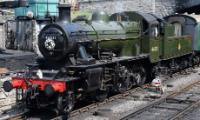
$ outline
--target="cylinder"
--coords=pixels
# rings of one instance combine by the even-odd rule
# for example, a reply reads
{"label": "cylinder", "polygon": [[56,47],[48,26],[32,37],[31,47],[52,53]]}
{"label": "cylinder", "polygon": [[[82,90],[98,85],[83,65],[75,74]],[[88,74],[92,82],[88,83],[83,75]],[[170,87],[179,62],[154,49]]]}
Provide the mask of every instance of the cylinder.
{"label": "cylinder", "polygon": [[28,5],[28,1],[26,0],[19,0],[18,3],[19,1],[18,6],[21,7],[27,7]]}

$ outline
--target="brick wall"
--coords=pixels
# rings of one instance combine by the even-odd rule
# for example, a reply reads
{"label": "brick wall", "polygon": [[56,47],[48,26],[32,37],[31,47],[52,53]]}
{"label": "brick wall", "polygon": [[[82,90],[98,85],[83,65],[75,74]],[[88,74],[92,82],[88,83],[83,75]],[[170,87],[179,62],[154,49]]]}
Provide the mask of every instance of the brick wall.
{"label": "brick wall", "polygon": [[101,0],[92,2],[91,0],[89,1],[85,0],[81,2],[80,3],[80,9],[83,10],[91,10],[89,11],[102,10],[107,12],[110,14],[117,12],[126,11],[139,11],[147,13],[153,13],[161,17],[168,15],[173,13],[175,9],[175,0]]}

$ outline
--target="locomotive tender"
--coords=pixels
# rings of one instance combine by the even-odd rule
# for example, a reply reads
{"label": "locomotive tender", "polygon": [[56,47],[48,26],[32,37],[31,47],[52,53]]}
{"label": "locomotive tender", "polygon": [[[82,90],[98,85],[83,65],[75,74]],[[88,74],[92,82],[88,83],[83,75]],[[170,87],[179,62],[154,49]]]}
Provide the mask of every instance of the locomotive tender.
{"label": "locomotive tender", "polygon": [[25,102],[28,108],[40,108],[46,106],[52,106],[60,113],[66,113],[72,110],[76,101],[91,96],[96,100],[101,101],[105,99],[109,92],[118,92],[122,93],[130,89],[135,85],[141,85],[145,83],[147,79],[155,74],[162,73],[172,73],[178,70],[183,69],[198,63],[199,59],[194,56],[192,46],[192,36],[188,34],[177,36],[173,33],[176,33],[173,25],[167,23],[151,14],[136,12],[127,12],[117,13],[110,16],[103,12],[95,12],[92,16],[92,20],[88,20],[83,18],[70,22],[70,6],[60,5],[60,13],[58,22],[51,24],[45,26],[41,31],[38,38],[38,46],[44,58],[38,60],[36,65],[31,65],[29,71],[24,75],[12,78],[12,81],[8,81],[4,82],[4,89],[8,92],[13,89],[22,90],[22,101]]}

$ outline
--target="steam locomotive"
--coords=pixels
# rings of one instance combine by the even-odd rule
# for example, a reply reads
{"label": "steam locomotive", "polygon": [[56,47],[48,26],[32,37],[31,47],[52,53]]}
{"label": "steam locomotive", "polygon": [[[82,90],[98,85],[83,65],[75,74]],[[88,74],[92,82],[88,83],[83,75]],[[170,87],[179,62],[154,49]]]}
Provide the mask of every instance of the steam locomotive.
{"label": "steam locomotive", "polygon": [[161,73],[172,74],[177,71],[194,65],[199,63],[199,57],[195,55],[192,46],[193,39],[191,35],[187,34],[179,36],[175,36],[176,30],[174,26],[151,14],[136,12],[128,12],[116,13],[110,16],[109,16],[104,12],[94,12],[90,21],[82,17],[71,22],[70,23],[70,7],[65,5],[60,5],[60,14],[57,22],[45,26],[41,31],[38,38],[38,45],[43,57],[37,61],[37,64],[29,65],[29,69],[26,74],[12,78],[12,81],[8,81],[4,82],[4,89],[7,93],[13,89],[21,90],[22,100],[29,109],[49,106],[53,106],[60,114],[70,112],[73,108],[76,101],[90,96],[98,101],[104,100],[110,92],[117,92],[122,93],[130,89],[135,85],[139,86],[142,85],[153,76]]}

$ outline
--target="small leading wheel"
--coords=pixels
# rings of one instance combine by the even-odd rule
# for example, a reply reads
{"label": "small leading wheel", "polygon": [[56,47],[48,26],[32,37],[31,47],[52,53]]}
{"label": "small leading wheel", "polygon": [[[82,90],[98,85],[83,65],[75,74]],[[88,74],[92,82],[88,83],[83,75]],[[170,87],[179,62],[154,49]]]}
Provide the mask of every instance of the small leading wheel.
{"label": "small leading wheel", "polygon": [[146,69],[145,71],[144,67],[140,66],[137,66],[132,69],[134,69],[134,73],[132,74],[134,74],[134,78],[137,86],[141,86],[145,84],[146,80]]}
{"label": "small leading wheel", "polygon": [[74,95],[72,91],[71,93],[70,90],[67,94],[67,95],[62,94],[58,95],[57,102],[58,115],[59,114],[66,114],[72,111],[74,107],[75,101]]}
{"label": "small leading wheel", "polygon": [[127,90],[127,86],[125,82],[126,81],[121,80],[119,81],[118,82],[116,88],[117,86],[117,92],[122,93],[123,93]]}
{"label": "small leading wheel", "polygon": [[134,83],[134,75],[132,71],[129,71],[127,74],[126,78],[125,79],[126,84],[127,86],[127,90],[129,90],[133,87]]}
{"label": "small leading wheel", "polygon": [[188,60],[189,66],[189,67],[193,67],[194,66],[193,59],[194,59],[193,56],[190,56]]}

